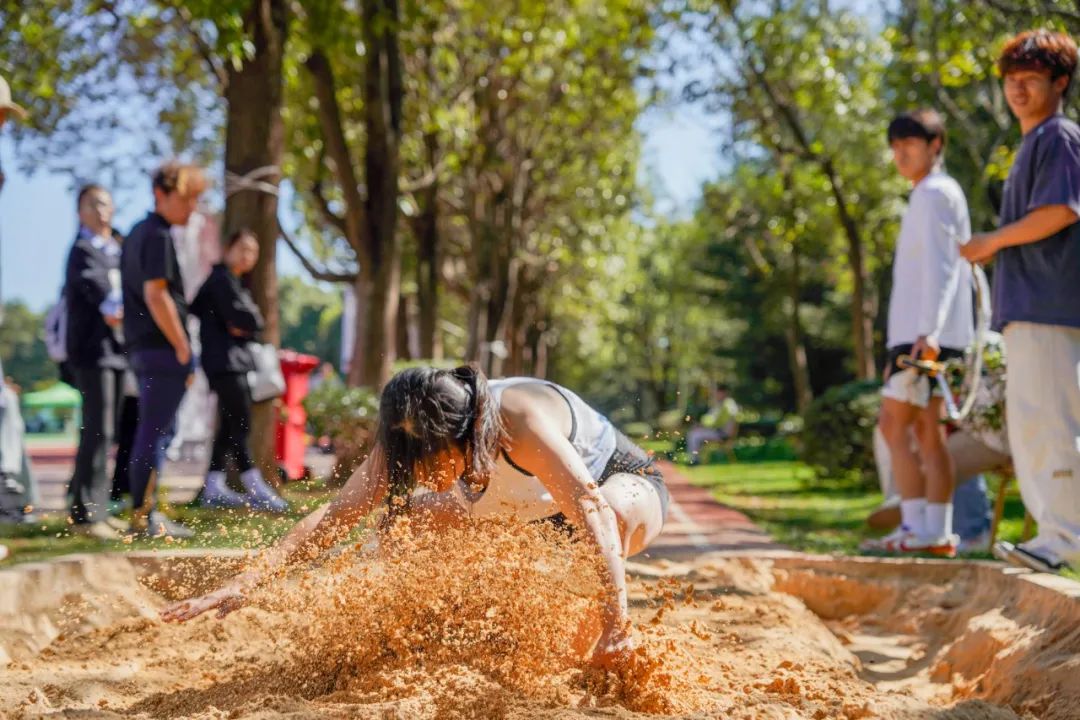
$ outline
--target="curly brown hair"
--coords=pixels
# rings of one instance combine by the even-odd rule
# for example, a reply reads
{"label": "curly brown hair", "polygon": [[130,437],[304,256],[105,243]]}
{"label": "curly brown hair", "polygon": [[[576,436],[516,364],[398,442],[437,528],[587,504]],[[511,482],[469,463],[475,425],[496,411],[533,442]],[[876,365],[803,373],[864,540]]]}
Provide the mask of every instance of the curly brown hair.
{"label": "curly brown hair", "polygon": [[1027,70],[1049,71],[1052,79],[1065,76],[1070,80],[1066,90],[1070,87],[1077,67],[1078,55],[1077,45],[1069,35],[1044,29],[1036,29],[1022,32],[1007,41],[1002,49],[996,66],[1003,77],[1012,72]]}

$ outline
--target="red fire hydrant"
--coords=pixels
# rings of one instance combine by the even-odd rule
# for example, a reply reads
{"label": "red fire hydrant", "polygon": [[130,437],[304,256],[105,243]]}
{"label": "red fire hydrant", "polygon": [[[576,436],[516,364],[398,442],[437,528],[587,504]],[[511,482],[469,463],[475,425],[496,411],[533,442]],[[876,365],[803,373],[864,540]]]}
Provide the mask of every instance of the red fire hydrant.
{"label": "red fire hydrant", "polygon": [[309,390],[309,374],[320,362],[319,358],[289,350],[280,350],[279,356],[286,387],[277,418],[276,431],[276,456],[282,471],[284,481],[297,480],[305,477],[304,457],[306,448],[306,414],[302,402]]}

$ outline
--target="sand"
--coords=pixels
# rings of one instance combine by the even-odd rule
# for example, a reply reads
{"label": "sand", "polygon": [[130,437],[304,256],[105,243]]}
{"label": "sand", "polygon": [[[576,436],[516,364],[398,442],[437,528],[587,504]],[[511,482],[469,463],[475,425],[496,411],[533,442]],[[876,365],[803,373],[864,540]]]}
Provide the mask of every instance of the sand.
{"label": "sand", "polygon": [[639,644],[628,667],[612,674],[588,669],[566,649],[589,618],[600,587],[596,567],[581,545],[544,530],[483,527],[459,531],[438,541],[403,532],[397,562],[373,559],[353,545],[317,568],[295,573],[223,621],[204,616],[182,625],[161,624],[156,615],[169,596],[207,587],[235,562],[202,559],[148,562],[98,556],[14,569],[0,575],[0,664],[0,716],[14,718],[631,718],[658,715],[686,718],[936,718],[951,720],[1076,719],[1080,705],[1080,600],[1040,592],[992,569],[955,565],[914,572],[708,555],[686,562],[632,561],[631,607]]}

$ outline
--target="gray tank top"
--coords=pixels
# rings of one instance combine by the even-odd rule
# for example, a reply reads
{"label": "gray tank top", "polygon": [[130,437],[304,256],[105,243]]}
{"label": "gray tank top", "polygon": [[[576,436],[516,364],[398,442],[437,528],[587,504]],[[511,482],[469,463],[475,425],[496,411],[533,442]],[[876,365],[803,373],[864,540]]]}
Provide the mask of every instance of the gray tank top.
{"label": "gray tank top", "polygon": [[[455,483],[451,491],[461,506],[473,517],[513,515],[526,522],[557,514],[559,510],[547,488],[525,468],[519,466],[504,452],[500,457],[486,488],[477,496],[472,496],[460,481]],[[616,448],[616,432],[610,421],[591,407],[573,392],[556,384],[533,378],[518,377],[490,381],[489,386],[496,403],[500,402],[504,390],[518,385],[537,383],[551,387],[565,399],[571,412],[572,421],[569,440],[581,457],[592,478],[599,481]]]}

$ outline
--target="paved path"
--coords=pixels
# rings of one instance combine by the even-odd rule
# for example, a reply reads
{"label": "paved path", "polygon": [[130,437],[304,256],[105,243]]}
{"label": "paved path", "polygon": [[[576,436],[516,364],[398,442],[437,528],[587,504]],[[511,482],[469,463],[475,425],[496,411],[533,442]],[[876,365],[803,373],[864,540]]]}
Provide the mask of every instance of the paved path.
{"label": "paved path", "polygon": [[782,552],[786,550],[742,513],[716,501],[707,490],[696,486],[671,463],[662,459],[659,463],[672,499],[665,530],[648,551],[649,556],[676,557],[715,551],[753,552]]}

